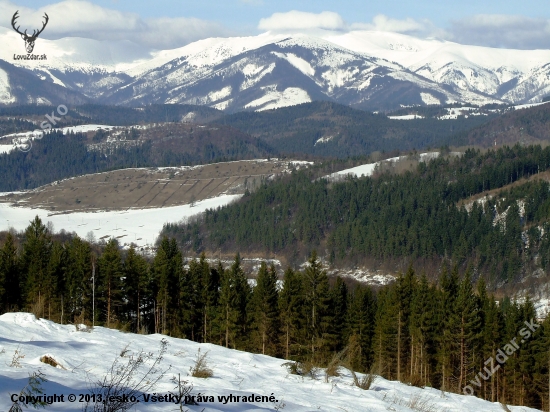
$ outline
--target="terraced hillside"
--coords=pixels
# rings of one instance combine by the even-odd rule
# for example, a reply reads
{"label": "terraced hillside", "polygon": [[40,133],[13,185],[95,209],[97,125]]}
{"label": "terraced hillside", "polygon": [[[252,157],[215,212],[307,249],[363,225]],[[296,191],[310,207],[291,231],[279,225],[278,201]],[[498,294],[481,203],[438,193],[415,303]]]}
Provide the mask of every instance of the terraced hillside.
{"label": "terraced hillside", "polygon": [[275,159],[228,162],[188,167],[134,168],[87,175],[55,182],[27,192],[11,194],[0,198],[0,202],[7,202],[22,206],[40,208],[58,212],[155,208],[189,204],[224,194],[244,194],[247,189],[252,191],[264,181],[278,174],[288,172],[293,168],[303,166],[303,162],[281,161]]}

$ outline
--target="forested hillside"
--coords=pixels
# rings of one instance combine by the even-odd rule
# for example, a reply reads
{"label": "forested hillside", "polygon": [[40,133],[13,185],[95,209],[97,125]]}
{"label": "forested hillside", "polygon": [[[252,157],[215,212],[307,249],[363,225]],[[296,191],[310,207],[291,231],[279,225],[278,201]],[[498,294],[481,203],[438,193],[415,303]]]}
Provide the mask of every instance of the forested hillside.
{"label": "forested hillside", "polygon": [[513,144],[517,143],[526,144],[534,144],[550,141],[550,104],[539,105],[528,109],[514,110],[496,118],[485,124],[467,131],[460,132],[453,137],[453,141],[448,143],[458,146],[463,145],[474,145],[482,147],[492,147],[495,143],[499,146],[506,144]]}
{"label": "forested hillside", "polygon": [[275,154],[274,150],[263,142],[231,128],[203,127],[181,124],[169,124],[165,127],[151,128],[146,131],[135,129],[126,130],[122,140],[106,142],[108,135],[105,131],[100,130],[94,134],[71,133],[64,135],[60,130],[45,134],[43,138],[32,142],[32,149],[26,153],[16,150],[7,154],[0,154],[0,191],[10,191],[33,188],[61,179],[85,174],[132,167],[176,166],[202,164],[224,161],[267,157]]}
{"label": "forested hillside", "polygon": [[[57,122],[59,127],[75,124],[69,120],[79,120],[76,124],[93,123],[117,126],[127,126],[147,123],[162,122],[179,122],[183,120],[193,122],[204,122],[213,120],[222,116],[222,112],[206,106],[168,104],[162,105],[151,105],[135,108],[128,107],[88,104],[76,106],[71,106],[68,113]],[[0,107],[0,118],[5,117],[13,118],[14,117],[35,118],[41,122],[46,115],[56,111],[58,106],[36,105],[22,105],[14,106]],[[185,119],[191,112],[192,114]]]}
{"label": "forested hillside", "polygon": [[528,300],[521,304],[505,299],[498,301],[487,293],[483,279],[473,284],[471,270],[461,275],[457,269],[443,265],[439,282],[431,285],[424,275],[420,276],[411,268],[393,284],[376,291],[366,287],[349,287],[340,279],[331,282],[314,252],[302,272],[287,268],[279,290],[276,270],[261,262],[254,288],[249,285],[238,254],[230,267],[208,263],[204,255],[199,260],[185,261],[174,239],[163,238],[154,257],[148,260],[131,248],[123,253],[114,239],[103,245],[91,244],[77,237],[51,233],[37,217],[23,234],[0,233],[0,311],[29,310],[38,316],[64,324],[92,324],[141,333],[160,333],[289,359],[288,372],[305,375],[314,374],[317,366],[327,367],[327,374],[337,374],[340,365],[357,371],[376,373],[389,379],[460,393],[472,394],[493,401],[547,408],[548,397],[550,325],[548,319],[539,325],[532,303]]}
{"label": "forested hillside", "polygon": [[464,117],[454,120],[440,120],[430,118],[407,121],[390,119],[384,114],[374,114],[330,102],[313,102],[295,106],[260,112],[242,112],[227,116],[215,122],[222,122],[266,141],[281,153],[290,154],[310,154],[319,156],[342,157],[366,155],[374,151],[406,150],[440,147],[447,144],[454,145],[454,140],[450,137],[458,132],[468,130],[485,123],[498,115]]}
{"label": "forested hillside", "polygon": [[340,183],[332,183],[324,179],[314,180],[310,171],[302,171],[264,186],[256,192],[244,197],[240,202],[221,209],[208,211],[203,218],[185,225],[166,224],[164,235],[176,237],[183,248],[190,251],[237,250],[244,252],[277,253],[287,256],[291,262],[300,263],[311,249],[327,250],[327,257],[332,263],[343,264],[425,260],[438,264],[448,259],[465,267],[471,265],[493,281],[519,280],[532,270],[535,260],[546,272],[550,242],[550,187],[547,181],[542,180],[519,186],[492,198],[488,197],[466,208],[457,202],[472,195],[496,188],[546,170],[550,167],[550,148],[543,149],[539,146],[522,147],[518,145],[484,153],[470,149],[461,157],[443,156],[428,163],[420,163],[415,171],[401,174],[383,173],[367,178],[350,178]]}

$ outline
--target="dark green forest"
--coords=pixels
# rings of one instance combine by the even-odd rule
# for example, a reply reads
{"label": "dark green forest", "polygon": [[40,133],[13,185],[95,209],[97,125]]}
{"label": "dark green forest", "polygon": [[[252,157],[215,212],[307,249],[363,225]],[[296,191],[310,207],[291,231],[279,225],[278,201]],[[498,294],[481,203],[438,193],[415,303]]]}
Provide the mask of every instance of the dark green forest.
{"label": "dark green forest", "polygon": [[[221,120],[217,120],[266,141],[282,154],[308,154],[317,156],[345,158],[351,156],[366,155],[376,151],[388,151],[398,150],[405,151],[456,144],[453,135],[479,126],[497,117],[496,113],[489,116],[473,116],[451,120],[440,120],[429,118],[411,121],[391,120],[384,114],[375,114],[328,102],[314,102],[295,106],[260,112],[242,112],[226,116]],[[315,144],[321,137],[332,137],[330,141],[320,144]]]}
{"label": "dark green forest", "polygon": [[[411,267],[392,284],[377,290],[362,286],[349,286],[339,278],[330,281],[314,251],[303,271],[287,269],[280,284],[275,268],[262,263],[257,274],[255,287],[251,287],[238,254],[229,268],[206,260],[205,254],[196,260],[185,261],[175,239],[163,238],[154,256],[146,259],[133,248],[123,252],[114,239],[103,245],[91,244],[75,236],[51,233],[37,217],[22,234],[0,233],[0,311],[24,310],[63,324],[91,324],[140,333],[158,333],[286,358],[297,363],[288,365],[291,372],[305,374],[314,366],[323,367],[337,359],[340,365],[357,371],[374,373],[414,385],[440,388],[445,391],[473,394],[491,401],[547,408],[549,374],[550,320],[538,323],[533,305],[529,300],[519,303],[505,298],[498,301],[488,294],[483,279],[473,283],[471,269],[460,274],[457,267],[442,266],[438,283],[429,283],[425,274],[420,275]],[[92,287],[95,287],[95,311],[93,310]],[[492,358],[490,374],[486,368]]]}
{"label": "dark green forest", "polygon": [[[550,242],[550,184],[544,180],[535,181],[503,192],[498,196],[474,203],[468,211],[459,201],[482,192],[497,188],[545,171],[550,167],[550,149],[537,146],[523,147],[518,145],[489,151],[468,150],[463,156],[444,156],[428,163],[420,162],[415,171],[407,171],[401,174],[382,172],[368,178],[352,178],[336,183],[323,179],[313,179],[313,171],[296,172],[245,196],[240,202],[220,209],[207,211],[202,218],[186,224],[166,224],[163,234],[175,238],[184,249],[190,251],[240,250],[244,252],[280,253],[291,257],[291,261],[298,262],[313,248],[327,250],[330,263],[378,262],[396,260],[431,260],[438,265],[448,259],[464,267],[471,265],[484,273],[491,282],[520,280],[536,257],[547,271]],[[497,214],[502,215],[501,221],[495,222]]]}
{"label": "dark green forest", "polygon": [[[42,139],[32,141],[32,149],[27,152],[16,150],[8,154],[0,154],[0,191],[12,191],[24,189],[30,189],[65,178],[87,174],[134,167],[175,166],[211,163],[268,156],[273,153],[269,146],[253,138],[247,140],[230,136],[223,145],[210,138],[210,142],[205,141],[199,150],[186,150],[187,144],[179,139],[172,139],[173,144],[146,140],[141,145],[111,148],[107,152],[88,149],[89,139],[81,133],[63,135],[62,131],[54,131],[44,135]],[[96,135],[105,133],[100,130]],[[100,135],[100,140],[106,137]]]}

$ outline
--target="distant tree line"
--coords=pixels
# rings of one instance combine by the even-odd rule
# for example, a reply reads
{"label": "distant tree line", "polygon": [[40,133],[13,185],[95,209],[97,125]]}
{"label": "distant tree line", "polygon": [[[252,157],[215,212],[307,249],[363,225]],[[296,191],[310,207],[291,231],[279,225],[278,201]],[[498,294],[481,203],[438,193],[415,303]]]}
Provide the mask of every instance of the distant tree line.
{"label": "distant tree line", "polygon": [[[42,317],[66,324],[94,324],[140,333],[157,333],[271,355],[324,367],[338,355],[347,367],[420,386],[429,386],[458,393],[471,392],[490,401],[548,408],[550,336],[549,320],[537,320],[533,305],[528,299],[521,303],[503,299],[499,301],[488,294],[483,279],[473,285],[470,269],[461,277],[456,266],[451,269],[443,265],[438,283],[429,283],[425,275],[418,276],[412,267],[394,283],[377,290],[362,286],[350,287],[339,278],[330,280],[314,251],[303,271],[288,268],[279,282],[275,267],[261,263],[253,288],[237,254],[230,267],[224,268],[221,263],[209,264],[204,254],[199,259],[185,262],[175,240],[163,238],[153,258],[147,259],[132,248],[122,252],[114,238],[100,248],[77,237],[53,235],[37,217],[20,237],[6,232],[0,244],[0,307],[3,311],[26,310]],[[92,299],[95,282],[95,315]]]}

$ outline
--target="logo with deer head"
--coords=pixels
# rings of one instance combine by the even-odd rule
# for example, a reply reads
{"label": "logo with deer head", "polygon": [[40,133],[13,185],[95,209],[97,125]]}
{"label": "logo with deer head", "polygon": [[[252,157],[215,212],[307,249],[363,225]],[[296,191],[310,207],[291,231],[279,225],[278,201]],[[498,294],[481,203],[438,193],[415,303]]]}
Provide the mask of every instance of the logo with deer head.
{"label": "logo with deer head", "polygon": [[44,12],[44,18],[45,20],[41,29],[37,30],[33,30],[33,35],[28,35],[26,29],[23,33],[19,30],[20,26],[16,26],[16,21],[19,16],[17,10],[13,15],[11,23],[14,30],[21,35],[22,39],[25,41],[25,47],[28,54],[32,53],[34,48],[35,42],[38,37],[42,32],[45,28],[48,23],[49,19],[48,15]]}

